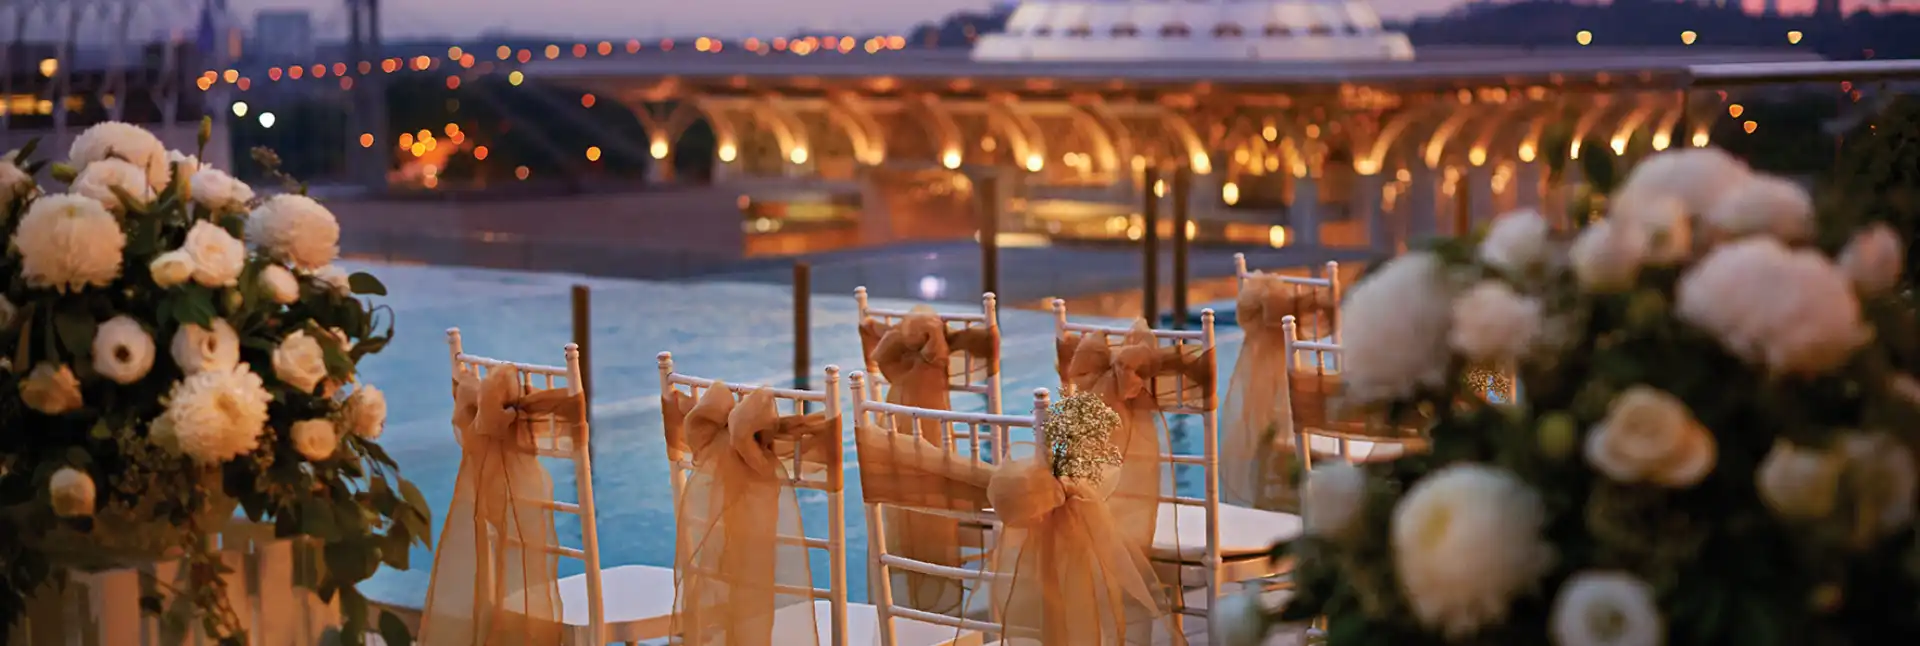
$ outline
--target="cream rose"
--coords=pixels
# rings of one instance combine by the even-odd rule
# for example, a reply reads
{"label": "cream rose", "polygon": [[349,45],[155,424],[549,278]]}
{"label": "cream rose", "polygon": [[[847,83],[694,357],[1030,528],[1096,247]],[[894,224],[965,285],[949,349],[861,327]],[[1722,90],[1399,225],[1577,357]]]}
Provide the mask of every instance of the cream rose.
{"label": "cream rose", "polygon": [[92,345],[93,365],[95,371],[113,382],[124,385],[134,383],[148,374],[154,361],[156,352],[155,343],[151,336],[137,320],[122,314],[98,325]]}
{"label": "cream rose", "polygon": [[1665,640],[1666,626],[1656,605],[1652,586],[1632,575],[1620,572],[1586,571],[1575,575],[1564,584],[1555,600],[1549,618],[1549,627],[1555,646],[1657,646]]}
{"label": "cream rose", "polygon": [[377,440],[383,432],[387,413],[387,404],[383,392],[371,385],[362,384],[349,395],[345,405],[345,412],[350,432],[366,440]]}
{"label": "cream rose", "polygon": [[1785,519],[1802,520],[1825,518],[1834,511],[1845,460],[1840,454],[1798,447],[1781,438],[1763,460],[1756,474],[1756,485],[1761,498],[1777,515]]}
{"label": "cream rose", "polygon": [[1650,483],[1671,488],[1689,488],[1699,483],[1713,468],[1717,459],[1715,439],[1710,432],[1696,421],[1685,404],[1669,393],[1646,386],[1633,386],[1614,398],[1604,419],[1588,435],[1584,452],[1589,464],[1613,480],[1624,483]]}
{"label": "cream rose", "polygon": [[1513,273],[1524,272],[1541,266],[1549,257],[1549,242],[1550,224],[1538,211],[1527,209],[1501,215],[1495,220],[1478,248],[1478,256],[1489,265]]}
{"label": "cream rose", "polygon": [[1641,200],[1665,197],[1678,199],[1685,213],[1697,215],[1703,214],[1720,202],[1723,197],[1735,190],[1752,174],[1744,162],[1717,148],[1682,148],[1650,155],[1635,166],[1611,200],[1613,204],[1631,203]]}
{"label": "cream rose", "polygon": [[1337,462],[1313,468],[1307,473],[1302,494],[1302,508],[1305,533],[1336,539],[1350,537],[1360,524],[1360,516],[1364,505],[1367,484],[1365,472],[1347,463]]}
{"label": "cream rose", "polygon": [[1538,494],[1506,470],[1475,464],[1457,463],[1432,473],[1414,484],[1395,507],[1391,524],[1393,565],[1415,619],[1451,637],[1467,636],[1483,626],[1495,625],[1505,620],[1514,597],[1535,587],[1557,557],[1541,535],[1546,513]]}
{"label": "cream rose", "polygon": [[1883,433],[1857,433],[1844,436],[1839,447],[1846,459],[1844,479],[1856,505],[1856,514],[1861,520],[1859,541],[1865,543],[1906,528],[1914,519],[1916,503],[1916,487],[1920,487],[1912,451],[1895,438]]}
{"label": "cream rose", "polygon": [[35,366],[28,375],[19,385],[22,401],[29,407],[43,414],[57,416],[79,409],[83,404],[79,383],[68,366],[42,362]]}
{"label": "cream rose", "polygon": [[89,473],[69,467],[63,467],[55,472],[50,478],[48,486],[50,504],[56,516],[64,518],[73,518],[92,516],[96,502],[96,485]]}
{"label": "cream rose", "polygon": [[303,393],[312,393],[321,380],[328,376],[323,350],[317,341],[303,330],[296,330],[285,337],[272,353],[272,364],[276,378]]}
{"label": "cream rose", "polygon": [[1840,256],[1838,263],[1862,295],[1875,296],[1891,292],[1896,288],[1903,272],[1905,250],[1896,232],[1884,223],[1877,223],[1855,234]]}
{"label": "cream rose", "polygon": [[108,285],[120,275],[126,238],[117,219],[101,204],[86,197],[74,195],[51,195],[34,200],[20,220],[12,240],[21,258],[20,275],[29,286],[52,289],[64,293]]}
{"label": "cream rose", "polygon": [[299,301],[299,286],[297,278],[286,268],[277,264],[267,264],[260,272],[259,279],[264,290],[273,302],[280,304],[290,304]]}
{"label": "cream rose", "polygon": [[296,451],[309,461],[321,461],[332,457],[337,448],[339,439],[333,424],[325,419],[302,420],[293,424],[290,430],[290,440]]}
{"label": "cream rose", "polygon": [[195,223],[189,230],[181,250],[191,256],[193,267],[192,278],[196,283],[208,287],[223,287],[235,285],[246,261],[247,254],[244,244],[225,229],[208,221],[203,220]]}
{"label": "cream rose", "polygon": [[179,327],[171,342],[171,356],[186,375],[194,375],[206,370],[228,370],[239,363],[239,341],[233,328],[224,319],[214,318],[210,326],[202,326],[195,324],[184,324]]}
{"label": "cream rose", "polygon": [[1794,243],[1810,240],[1814,234],[1813,203],[1806,190],[1790,180],[1765,174],[1752,174],[1704,213],[1704,219],[1724,240],[1755,235],[1769,235],[1785,242]]}
{"label": "cream rose", "polygon": [[183,249],[166,252],[159,255],[149,264],[149,273],[156,286],[163,288],[171,287],[185,283],[193,277],[195,270],[192,256]]}
{"label": "cream rose", "polygon": [[1763,365],[1776,374],[1818,375],[1832,370],[1848,361],[1855,351],[1871,339],[1871,333],[1862,320],[1860,305],[1849,276],[1814,250],[1791,250],[1772,237],[1756,236],[1717,247],[1682,276],[1677,288],[1676,315],[1683,321],[1714,336],[1725,349],[1751,363]]}

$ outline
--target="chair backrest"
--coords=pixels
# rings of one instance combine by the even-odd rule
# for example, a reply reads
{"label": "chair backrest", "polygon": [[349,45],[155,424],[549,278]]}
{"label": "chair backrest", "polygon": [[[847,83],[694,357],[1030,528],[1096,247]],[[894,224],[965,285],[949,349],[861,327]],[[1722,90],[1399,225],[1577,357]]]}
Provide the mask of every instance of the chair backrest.
{"label": "chair backrest", "polygon": [[[1203,497],[1180,496],[1176,487],[1163,487],[1159,502],[1203,507],[1206,526],[1206,562],[1217,562],[1219,539],[1218,509],[1220,498],[1218,471],[1218,428],[1216,386],[1219,382],[1216,350],[1215,313],[1211,308],[1201,311],[1201,326],[1199,330],[1151,330],[1155,341],[1159,346],[1177,348],[1180,353],[1202,356],[1204,374],[1211,375],[1208,383],[1198,383],[1184,374],[1159,375],[1152,388],[1158,398],[1160,413],[1198,415],[1202,421],[1202,451],[1200,455],[1182,454],[1173,447],[1172,436],[1163,437],[1167,450],[1161,454],[1161,463],[1176,476],[1170,480],[1177,483],[1181,466],[1196,467],[1203,471]],[[1063,339],[1073,333],[1102,335],[1112,345],[1123,341],[1131,329],[1069,322],[1065,299],[1054,299],[1056,339]],[[1063,380],[1062,389],[1067,396],[1073,395],[1074,385]]]}
{"label": "chair backrest", "polygon": [[[831,605],[832,645],[845,646],[848,638],[848,594],[846,570],[845,475],[844,441],[830,441],[830,455],[820,459],[823,463],[809,461],[801,466],[799,454],[781,457],[795,461],[788,480],[793,488],[824,491],[828,511],[824,538],[807,537],[803,519],[802,536],[780,536],[781,542],[802,544],[811,551],[824,551],[829,562],[827,586],[788,590],[786,585],[776,585],[779,593],[828,601]],[[824,390],[769,388],[782,415],[801,413],[823,407],[829,420],[842,415],[842,403],[839,368],[830,364],[825,369]],[[662,399],[676,391],[687,394],[697,401],[717,380],[676,372],[671,352],[660,352],[657,357]],[[669,445],[670,478],[676,509],[695,465],[692,454],[677,451]],[[760,390],[762,386],[729,382],[725,385],[737,398]]]}
{"label": "chair backrest", "polygon": [[[892,619],[903,618],[961,630],[979,631],[990,639],[1003,628],[992,622],[931,612],[898,605],[894,599],[892,576],[895,570],[961,581],[977,594],[998,577],[988,569],[967,569],[913,559],[889,552],[884,518],[888,509],[905,509],[955,518],[991,529],[1000,528],[1000,519],[990,510],[967,512],[871,502],[865,504],[869,541],[870,596],[880,618],[879,628],[883,646],[893,646],[896,642]],[[1049,392],[1043,388],[1034,390],[1034,414],[1027,416],[986,413],[965,413],[912,407],[876,401],[867,396],[865,385],[866,374],[855,372],[850,376],[853,401],[853,424],[856,431],[863,425],[880,429],[879,422],[889,418],[904,418],[917,427],[922,422],[936,423],[947,427],[990,428],[999,437],[1011,437],[1016,428],[1035,434],[1044,422],[1050,402]]]}
{"label": "chair backrest", "polygon": [[[1304,468],[1311,469],[1317,453],[1331,453],[1343,462],[1360,462],[1381,457],[1395,457],[1405,451],[1422,447],[1426,441],[1416,434],[1404,436],[1382,433],[1363,427],[1355,429],[1352,423],[1329,423],[1338,416],[1330,410],[1333,391],[1338,379],[1337,367],[1344,350],[1337,342],[1299,340],[1296,318],[1289,316],[1282,320],[1287,368],[1284,375],[1289,395],[1289,417],[1293,422],[1295,445],[1312,448],[1298,452]],[[1389,453],[1375,453],[1384,449]]]}
{"label": "chair backrest", "polygon": [[[1310,277],[1279,275],[1279,280],[1303,293],[1317,291],[1324,291],[1329,295],[1329,299],[1337,308],[1344,294],[1339,272],[1339,262],[1329,261],[1323,266],[1323,275],[1319,277]],[[1334,343],[1340,343],[1340,334],[1338,326],[1322,317],[1313,317],[1311,328],[1303,331],[1308,339],[1315,340],[1331,338]],[[1243,288],[1248,278],[1261,272],[1257,270],[1249,270],[1244,253],[1235,253],[1234,259],[1238,283]]]}
{"label": "chair backrest", "polygon": [[[950,392],[974,393],[985,397],[987,412],[995,414],[1002,412],[1001,373],[999,355],[1000,340],[996,296],[993,292],[982,293],[982,308],[980,313],[939,313],[938,317],[950,331],[970,329],[985,329],[989,331],[994,345],[994,356],[981,357],[969,352],[956,352],[950,372],[949,387]],[[866,287],[856,287],[854,294],[861,321],[872,319],[888,325],[899,324],[910,311],[870,307]],[[884,401],[888,384],[873,357],[865,356],[864,361],[871,398]]]}
{"label": "chair backrest", "polygon": [[[536,451],[542,457],[562,459],[571,462],[574,470],[575,502],[553,501],[532,501],[555,513],[573,514],[579,519],[581,548],[574,548],[559,544],[540,546],[545,552],[556,557],[577,560],[583,562],[590,606],[588,610],[590,635],[605,635],[604,601],[600,573],[601,567],[590,452],[591,436],[586,416],[582,414],[578,423],[559,424],[551,418],[533,420]],[[556,366],[519,363],[471,355],[464,352],[461,334],[457,327],[446,330],[451,367],[456,375],[464,368],[481,377],[495,369],[518,369],[524,387],[546,389],[565,388],[569,394],[579,394],[583,386],[579,349],[574,343],[564,346],[565,366]]]}

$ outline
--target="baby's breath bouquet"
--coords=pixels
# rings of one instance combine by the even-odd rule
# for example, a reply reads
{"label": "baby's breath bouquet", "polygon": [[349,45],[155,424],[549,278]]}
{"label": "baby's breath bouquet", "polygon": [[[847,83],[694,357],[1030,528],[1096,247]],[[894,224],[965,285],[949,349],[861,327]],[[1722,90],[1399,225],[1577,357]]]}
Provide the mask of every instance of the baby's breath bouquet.
{"label": "baby's breath bouquet", "polygon": [[[140,127],[117,122],[95,125],[76,138],[64,162],[34,161],[32,144],[0,161],[0,234],[10,243],[0,261],[0,504],[0,635],[20,619],[26,600],[72,571],[128,566],[161,558],[186,559],[181,579],[150,582],[167,593],[142,600],[172,631],[186,630],[190,619],[224,643],[244,643],[225,588],[226,569],[211,540],[242,510],[252,521],[271,522],[278,537],[307,537],[323,546],[324,568],[308,585],[323,599],[339,601],[351,641],[358,642],[368,627],[367,603],[354,588],[384,563],[404,569],[411,545],[429,538],[426,502],[375,442],[385,422],[386,403],[380,390],[356,380],[356,363],[392,339],[391,310],[354,297],[385,293],[370,274],[348,275],[334,265],[340,228],[332,214],[289,180],[289,191],[263,198],[227,173],[174,150]],[[272,153],[255,154],[276,175]]]}
{"label": "baby's breath bouquet", "polygon": [[[1916,543],[1916,446],[1920,444],[1920,332],[1912,301],[1899,295],[1905,247],[1884,224],[1838,237],[1839,248],[1820,249],[1811,199],[1797,184],[1760,173],[1716,149],[1691,149],[1649,156],[1609,197],[1605,218],[1562,236],[1533,212],[1503,215],[1483,234],[1396,258],[1356,285],[1343,308],[1344,376],[1348,403],[1387,412],[1418,409],[1431,420],[1432,451],[1375,467],[1318,466],[1305,477],[1303,536],[1277,550],[1294,561],[1294,595],[1268,618],[1277,623],[1325,622],[1320,638],[1336,645],[1540,644],[1601,646],[1920,643],[1920,543]],[[1507,405],[1476,396],[1465,375],[1486,369],[1517,376],[1519,401]]]}

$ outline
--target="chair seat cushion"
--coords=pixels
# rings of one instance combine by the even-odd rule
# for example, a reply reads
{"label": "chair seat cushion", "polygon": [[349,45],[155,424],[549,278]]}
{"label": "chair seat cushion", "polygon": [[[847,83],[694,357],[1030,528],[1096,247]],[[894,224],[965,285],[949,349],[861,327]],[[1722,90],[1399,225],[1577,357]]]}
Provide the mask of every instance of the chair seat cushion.
{"label": "chair seat cushion", "polygon": [[[617,635],[659,637],[667,633],[675,602],[676,585],[673,569],[652,566],[628,565],[602,570],[601,580],[604,603],[604,621]],[[585,573],[562,578],[558,583],[562,604],[563,622],[572,627],[589,626],[589,598]]]}
{"label": "chair seat cushion", "polygon": [[[898,646],[944,646],[950,644],[961,646],[978,645],[982,636],[976,632],[902,618],[895,618],[893,623]],[[870,646],[880,644],[879,619],[877,607],[869,604],[848,603],[847,644],[851,646]],[[829,600],[815,600],[811,605],[817,630],[818,644],[834,644],[832,638],[832,606]],[[774,643],[812,644],[816,642],[802,638],[775,634]],[[789,613],[807,611],[806,606],[796,605],[782,608],[775,613],[795,620]],[[780,625],[781,617],[776,617],[776,626]]]}
{"label": "chair seat cushion", "polygon": [[[1219,552],[1223,560],[1266,555],[1277,542],[1297,538],[1302,530],[1302,520],[1298,515],[1223,504],[1218,506]],[[1176,559],[1191,561],[1204,557],[1206,546],[1206,513],[1202,506],[1160,502],[1153,545],[1155,558],[1165,560]]]}
{"label": "chair seat cushion", "polygon": [[[1391,461],[1400,457],[1406,453],[1406,445],[1402,442],[1376,442],[1364,440],[1347,440],[1348,459],[1357,463],[1371,463]],[[1308,441],[1316,459],[1338,459],[1340,438],[1309,434]]]}

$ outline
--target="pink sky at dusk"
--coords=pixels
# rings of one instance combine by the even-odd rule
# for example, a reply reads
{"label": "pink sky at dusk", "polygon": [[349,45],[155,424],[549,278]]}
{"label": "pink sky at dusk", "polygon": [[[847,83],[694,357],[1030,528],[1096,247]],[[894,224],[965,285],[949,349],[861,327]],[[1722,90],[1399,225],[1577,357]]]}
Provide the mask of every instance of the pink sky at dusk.
{"label": "pink sky at dusk", "polygon": [[[610,37],[702,32],[725,36],[778,35],[798,29],[848,29],[862,32],[899,31],[920,22],[934,20],[956,10],[988,8],[990,0],[383,0],[388,33],[395,36],[436,35],[469,36],[496,29],[529,34],[573,34]],[[306,8],[312,10],[321,38],[344,35],[346,22],[343,3],[337,0],[229,0],[230,11],[243,24],[251,24],[254,12],[263,8]],[[1372,0],[1375,8],[1388,18],[1441,12],[1457,4],[1459,0]],[[1811,12],[1814,0],[1779,0],[1783,13]],[[1749,10],[1758,12],[1764,0],[1745,0]]]}

